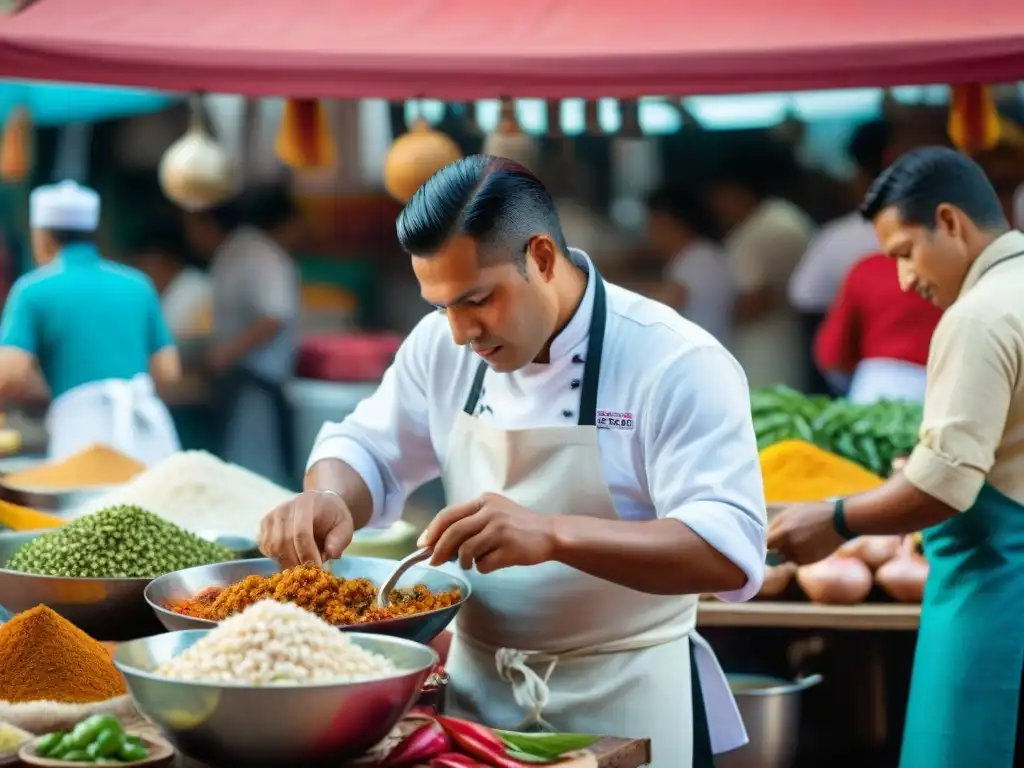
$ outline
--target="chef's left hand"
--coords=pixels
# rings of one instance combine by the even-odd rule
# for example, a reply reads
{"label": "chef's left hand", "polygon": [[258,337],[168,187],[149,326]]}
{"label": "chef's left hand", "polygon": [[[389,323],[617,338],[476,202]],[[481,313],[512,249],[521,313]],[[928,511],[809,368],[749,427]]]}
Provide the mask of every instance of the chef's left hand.
{"label": "chef's left hand", "polygon": [[833,524],[834,506],[828,502],[795,505],[786,509],[773,518],[770,524],[767,539],[768,548],[777,552],[787,561],[802,565],[819,561],[830,555],[846,541],[837,533]]}
{"label": "chef's left hand", "polygon": [[431,564],[438,565],[457,557],[462,568],[468,569],[474,566],[479,573],[489,573],[504,567],[536,565],[551,560],[554,550],[554,517],[539,514],[523,507],[498,494],[486,493],[471,501],[446,508],[439,512],[419,539],[418,546],[434,546]]}

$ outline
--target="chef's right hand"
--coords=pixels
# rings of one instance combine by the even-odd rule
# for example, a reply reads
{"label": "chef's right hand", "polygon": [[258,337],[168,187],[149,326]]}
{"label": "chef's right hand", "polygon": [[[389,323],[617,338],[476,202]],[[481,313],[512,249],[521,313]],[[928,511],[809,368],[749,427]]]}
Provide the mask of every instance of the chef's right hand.
{"label": "chef's right hand", "polygon": [[324,561],[339,558],[352,539],[354,528],[351,512],[342,498],[336,494],[319,491],[305,491],[272,511],[262,520],[260,529],[259,548],[267,556],[276,560],[285,568],[311,562],[320,567]]}

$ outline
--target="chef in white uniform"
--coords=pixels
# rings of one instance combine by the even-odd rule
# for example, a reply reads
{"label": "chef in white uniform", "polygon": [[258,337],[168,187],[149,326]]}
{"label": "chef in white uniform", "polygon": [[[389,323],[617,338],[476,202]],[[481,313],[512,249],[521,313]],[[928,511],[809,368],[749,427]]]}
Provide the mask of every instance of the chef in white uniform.
{"label": "chef in white uniform", "polygon": [[53,396],[47,416],[50,459],[59,460],[96,442],[109,445],[147,465],[157,463],[179,449],[178,437],[167,408],[156,395],[154,384],[172,384],[180,375],[180,361],[152,282],[140,271],[104,259],[93,242],[100,215],[100,197],[94,190],[67,181],[34,189],[29,201],[33,254],[39,268],[19,278],[11,289],[0,324],[0,396],[17,399]]}
{"label": "chef in white uniform", "polygon": [[524,168],[504,158],[470,156],[439,171],[417,192],[398,219],[398,240],[411,257],[423,297],[437,308],[410,333],[377,391],[342,422],[323,426],[309,460],[304,492],[263,519],[261,549],[286,566],[340,556],[357,528],[387,526],[400,519],[407,494],[430,478],[442,477],[448,502],[420,539],[434,548],[434,564],[457,558],[474,591],[459,615],[448,663],[453,712],[498,727],[600,733],[652,738],[655,767],[711,766],[712,755],[746,743],[742,722],[714,654],[694,631],[699,593],[718,593],[727,600],[744,601],[757,593],[763,578],[765,506],[745,378],[738,364],[713,337],[668,307],[604,282],[584,253],[566,248],[554,205],[540,181]]}

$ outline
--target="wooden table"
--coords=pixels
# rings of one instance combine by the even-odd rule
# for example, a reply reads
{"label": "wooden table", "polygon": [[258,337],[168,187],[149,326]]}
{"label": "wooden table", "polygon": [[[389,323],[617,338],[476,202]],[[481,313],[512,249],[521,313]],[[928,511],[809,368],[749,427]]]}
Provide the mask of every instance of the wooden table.
{"label": "wooden table", "polygon": [[744,627],[814,629],[916,631],[919,624],[921,606],[907,604],[867,603],[851,606],[820,605],[802,602],[753,601],[745,603],[730,603],[709,599],[701,602],[698,612],[698,627]]}
{"label": "wooden table", "polygon": [[[590,750],[597,758],[599,768],[642,768],[650,763],[650,739],[634,740],[616,737],[604,737],[590,747]],[[206,765],[178,754],[169,765],[173,768],[209,768]],[[28,768],[27,764],[19,762],[13,766]]]}

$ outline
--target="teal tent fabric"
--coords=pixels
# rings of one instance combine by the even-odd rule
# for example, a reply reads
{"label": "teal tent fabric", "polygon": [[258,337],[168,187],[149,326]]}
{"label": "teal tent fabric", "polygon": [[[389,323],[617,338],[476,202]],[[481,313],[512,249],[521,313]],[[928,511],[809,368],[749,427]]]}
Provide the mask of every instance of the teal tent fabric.
{"label": "teal tent fabric", "polygon": [[119,87],[104,87],[22,80],[7,80],[0,83],[0,121],[5,120],[10,112],[18,106],[25,106],[31,114],[33,123],[38,126],[57,126],[75,122],[93,122],[164,110],[182,97],[174,93]]}

